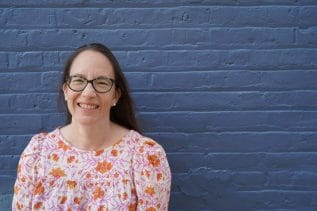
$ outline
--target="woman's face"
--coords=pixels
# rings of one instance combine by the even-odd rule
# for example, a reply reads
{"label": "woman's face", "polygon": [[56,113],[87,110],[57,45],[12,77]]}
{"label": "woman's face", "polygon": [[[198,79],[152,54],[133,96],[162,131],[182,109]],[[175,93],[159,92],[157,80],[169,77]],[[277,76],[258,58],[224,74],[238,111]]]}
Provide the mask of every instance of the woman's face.
{"label": "woman's face", "polygon": [[[105,93],[99,93],[95,91],[91,83],[88,83],[85,89],[80,92],[76,92],[72,90],[65,84],[63,85],[63,89],[65,97],[69,111],[72,116],[72,122],[83,124],[99,123],[105,123],[106,121],[110,121],[110,110],[113,105],[119,100],[120,94],[116,89],[114,84],[109,92]],[[70,76],[79,76],[88,80],[92,80],[101,77],[105,77],[113,79],[115,78],[113,68],[110,62],[107,57],[100,53],[95,51],[87,50],[80,53],[74,60],[71,66],[70,71]]]}

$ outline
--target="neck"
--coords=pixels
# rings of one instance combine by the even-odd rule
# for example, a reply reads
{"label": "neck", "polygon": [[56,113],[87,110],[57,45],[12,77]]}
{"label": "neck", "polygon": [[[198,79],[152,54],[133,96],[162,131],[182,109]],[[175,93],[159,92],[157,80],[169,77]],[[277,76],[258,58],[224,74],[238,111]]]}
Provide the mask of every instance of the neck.
{"label": "neck", "polygon": [[69,130],[68,136],[70,140],[67,141],[69,141],[75,146],[81,149],[88,150],[96,150],[104,148],[111,145],[112,143],[112,132],[114,127],[113,123],[109,121],[102,124],[94,124],[84,125],[73,122],[68,126],[69,128],[68,132]]}

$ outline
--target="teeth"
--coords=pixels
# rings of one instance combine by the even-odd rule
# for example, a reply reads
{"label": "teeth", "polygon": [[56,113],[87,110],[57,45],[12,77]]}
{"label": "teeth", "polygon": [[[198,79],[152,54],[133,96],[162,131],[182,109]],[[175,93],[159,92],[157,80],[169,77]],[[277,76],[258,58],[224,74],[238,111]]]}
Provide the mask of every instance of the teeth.
{"label": "teeth", "polygon": [[87,109],[95,109],[99,107],[97,105],[89,104],[81,104],[80,102],[79,106],[82,108]]}

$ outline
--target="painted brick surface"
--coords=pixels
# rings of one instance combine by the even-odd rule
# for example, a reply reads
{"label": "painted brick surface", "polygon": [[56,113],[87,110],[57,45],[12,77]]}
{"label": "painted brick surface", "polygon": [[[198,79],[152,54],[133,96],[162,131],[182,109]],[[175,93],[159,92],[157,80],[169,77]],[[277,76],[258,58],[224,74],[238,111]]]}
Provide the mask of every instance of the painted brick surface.
{"label": "painted brick surface", "polygon": [[164,146],[167,152],[173,175],[170,210],[317,210],[317,33],[317,1],[313,0],[238,0],[163,0],[151,1],[147,0],[89,1],[72,0],[68,1],[60,0],[0,0],[0,201],[0,210],[10,210],[13,184],[16,176],[16,169],[20,154],[32,135],[41,131],[48,131],[63,123],[64,116],[57,110],[57,92],[58,82],[65,59],[74,48],[89,42],[101,42],[109,46],[118,58],[127,77],[137,108],[139,117],[146,133]]}

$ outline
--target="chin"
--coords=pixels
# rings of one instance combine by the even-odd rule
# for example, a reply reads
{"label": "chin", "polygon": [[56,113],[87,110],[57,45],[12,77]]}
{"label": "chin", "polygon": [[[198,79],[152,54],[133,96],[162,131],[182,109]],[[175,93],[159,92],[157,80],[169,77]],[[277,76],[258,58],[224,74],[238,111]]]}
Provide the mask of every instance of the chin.
{"label": "chin", "polygon": [[75,118],[71,121],[76,123],[79,124],[86,125],[90,125],[94,124],[99,121],[100,121],[100,119],[89,117],[82,117],[78,118]]}

